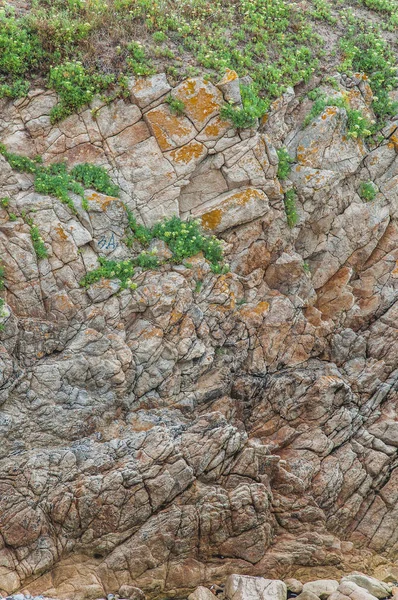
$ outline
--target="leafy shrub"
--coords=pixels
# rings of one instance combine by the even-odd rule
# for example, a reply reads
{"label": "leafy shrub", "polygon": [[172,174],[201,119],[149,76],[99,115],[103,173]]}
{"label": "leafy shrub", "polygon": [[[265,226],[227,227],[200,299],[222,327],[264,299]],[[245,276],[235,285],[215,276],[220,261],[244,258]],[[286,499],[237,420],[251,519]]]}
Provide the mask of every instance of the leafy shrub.
{"label": "leafy shrub", "polygon": [[372,125],[368,119],[364,117],[360,110],[348,109],[347,112],[347,133],[348,137],[358,138],[362,138],[371,135],[372,131]]}
{"label": "leafy shrub", "polygon": [[30,233],[32,242],[37,258],[40,259],[47,258],[48,254],[47,249],[42,238],[41,239],[40,233],[38,228],[30,218],[27,222],[30,227]]}
{"label": "leafy shrub", "polygon": [[111,196],[119,196],[119,187],[113,183],[107,171],[102,167],[87,163],[77,165],[71,170],[70,175],[76,180],[83,184],[84,188],[93,188],[99,192]]}
{"label": "leafy shrub", "polygon": [[37,36],[25,26],[21,26],[21,22],[13,16],[7,16],[4,12],[0,12],[0,75],[24,75],[28,70],[37,65],[42,53],[41,47]]}
{"label": "leafy shrub", "polygon": [[76,212],[73,200],[70,196],[70,193],[76,194],[82,198],[82,205],[85,210],[88,210],[88,205],[84,195],[84,186],[95,188],[98,192],[117,196],[119,192],[119,188],[114,185],[105,169],[97,166],[86,163],[75,166],[69,174],[65,163],[54,163],[46,167],[41,164],[41,158],[37,157],[33,160],[29,158],[8,152],[4,145],[0,145],[0,152],[14,169],[23,172],[34,174],[34,187],[36,192],[55,196],[62,202],[69,206],[72,211]]}
{"label": "leafy shrub", "polygon": [[28,93],[29,87],[29,83],[25,80],[20,79],[16,79],[11,83],[0,83],[0,99],[5,98],[16,99],[24,96]]}
{"label": "leafy shrub", "polygon": [[194,220],[181,221],[177,216],[155,225],[151,232],[153,236],[166,242],[173,255],[174,260],[180,262],[201,252],[202,252],[207,260],[214,266],[218,265],[222,260],[223,254],[221,244],[215,236],[211,236],[203,235],[200,230],[198,221]]}
{"label": "leafy shrub", "polygon": [[83,197],[84,193],[84,188],[69,175],[65,163],[55,163],[46,167],[42,167],[36,171],[36,176],[34,182],[35,191],[39,193],[53,195],[70,207],[73,212],[76,212],[73,201],[69,194],[71,192]]}
{"label": "leafy shrub", "polygon": [[148,252],[144,250],[137,257],[134,262],[135,262],[136,266],[140,267],[145,270],[156,269],[159,265],[159,261],[156,255],[156,252]]}
{"label": "leafy shrub", "polygon": [[133,238],[135,239],[143,245],[146,246],[149,244],[153,237],[151,230],[146,227],[142,225],[138,224],[132,212],[129,208],[126,208],[127,215],[129,226],[133,234]]}
{"label": "leafy shrub", "polygon": [[236,128],[248,128],[254,126],[257,118],[263,116],[270,106],[265,100],[259,97],[255,87],[252,85],[241,85],[242,108],[228,104],[224,105],[219,113],[223,119],[231,121]]}
{"label": "leafy shrub", "polygon": [[277,150],[277,152],[279,161],[278,164],[277,176],[279,180],[285,180],[288,176],[290,172],[291,168],[291,164],[294,163],[294,159],[290,156],[286,148],[284,147]]}
{"label": "leafy shrub", "polygon": [[378,129],[384,124],[386,117],[394,115],[398,109],[398,103],[392,101],[388,93],[398,86],[398,76],[395,56],[388,42],[376,31],[364,24],[356,23],[351,25],[346,36],[340,41],[340,47],[343,54],[343,59],[341,70],[348,73],[361,72],[367,74],[374,96],[372,107],[379,121]]}
{"label": "leafy shrub", "polygon": [[52,123],[58,122],[92,101],[96,94],[108,88],[114,80],[114,76],[95,73],[89,73],[80,62],[67,61],[60,65],[51,68],[49,76],[49,86],[56,90],[59,96],[59,102],[51,111],[50,115]]}
{"label": "leafy shrub", "polygon": [[185,105],[183,101],[179,99],[175,98],[170,94],[166,97],[166,102],[169,106],[171,111],[175,114],[177,115],[181,115],[183,114],[185,109]]}
{"label": "leafy shrub", "polygon": [[131,283],[131,278],[134,274],[134,262],[131,260],[118,261],[110,260],[99,256],[100,267],[87,273],[80,282],[80,286],[87,287],[103,279],[119,279],[121,283],[121,288],[126,289]]}
{"label": "leafy shrub", "polygon": [[135,75],[142,76],[150,76],[156,73],[156,70],[151,62],[146,55],[145,49],[141,43],[136,41],[133,41],[127,45],[127,49],[130,55],[126,60],[127,64],[132,70]]}
{"label": "leafy shrub", "polygon": [[315,100],[310,111],[304,120],[303,125],[305,128],[314,119],[325,111],[327,107],[335,107],[345,109],[347,116],[347,133],[348,137],[360,138],[369,136],[372,131],[372,125],[368,119],[364,117],[360,110],[352,109],[349,106],[348,100],[344,97],[327,97],[323,94],[318,92],[317,94],[308,95],[310,98]]}
{"label": "leafy shrub", "polygon": [[284,196],[284,204],[287,221],[289,227],[292,228],[296,225],[298,221],[298,217],[296,209],[296,191],[292,188],[287,190]]}
{"label": "leafy shrub", "polygon": [[362,182],[359,189],[359,194],[361,198],[367,202],[373,201],[375,198],[377,194],[378,190],[376,186],[372,181],[367,181],[369,182]]}

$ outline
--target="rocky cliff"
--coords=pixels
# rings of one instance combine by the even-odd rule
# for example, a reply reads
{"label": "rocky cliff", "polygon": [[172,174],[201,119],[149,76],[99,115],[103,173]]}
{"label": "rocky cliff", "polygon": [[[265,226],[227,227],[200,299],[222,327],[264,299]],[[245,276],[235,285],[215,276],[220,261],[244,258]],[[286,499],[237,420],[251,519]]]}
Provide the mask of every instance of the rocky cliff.
{"label": "rocky cliff", "polygon": [[[396,558],[398,540],[397,399],[398,301],[398,121],[392,120],[373,144],[348,133],[347,108],[332,104],[306,124],[312,101],[291,88],[255,128],[238,130],[218,116],[226,98],[239,103],[237,81],[230,74],[219,88],[201,78],[188,79],[172,90],[163,74],[130,81],[131,100],[100,101],[54,126],[48,117],[57,100],[54,93],[37,88],[21,101],[1,101],[0,138],[7,151],[32,158],[40,154],[45,165],[65,160],[68,168],[84,162],[104,166],[121,191],[119,199],[87,189],[83,200],[72,193],[73,207],[34,190],[32,174],[17,171],[5,156],[0,156],[0,249],[5,285],[1,320],[0,591],[4,594],[26,589],[62,598],[95,598],[130,585],[142,588],[151,597],[181,596],[198,585],[220,582],[229,573],[308,578],[342,575],[348,567],[375,573]],[[128,289],[111,275],[83,288],[80,280],[99,265],[98,257],[127,262],[133,249],[126,241],[127,209],[146,227],[175,215],[199,219],[204,230],[221,238],[230,272],[215,273],[200,253],[181,264],[171,261],[166,244],[150,242],[163,259],[159,269],[136,269]],[[372,120],[372,90],[360,74],[324,85],[324,93],[347,100],[350,106]],[[293,159],[286,180],[278,180],[282,146]],[[46,257],[36,256],[32,226],[46,247]],[[168,94],[184,103],[183,115],[172,112]],[[366,202],[359,190],[370,181],[375,197]]]}

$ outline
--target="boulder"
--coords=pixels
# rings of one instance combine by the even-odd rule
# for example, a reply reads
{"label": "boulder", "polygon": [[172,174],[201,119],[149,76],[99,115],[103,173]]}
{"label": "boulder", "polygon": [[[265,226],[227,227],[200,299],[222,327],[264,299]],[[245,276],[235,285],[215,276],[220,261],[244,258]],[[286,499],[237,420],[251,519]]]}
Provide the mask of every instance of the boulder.
{"label": "boulder", "polygon": [[300,594],[303,590],[303,585],[299,580],[292,578],[291,578],[284,580],[284,581],[287,587],[287,591],[296,594]]}
{"label": "boulder", "polygon": [[[376,597],[370,593],[362,587],[353,582],[347,581],[340,584],[336,592],[341,594],[346,597],[350,598],[352,600],[376,600]],[[329,597],[333,600],[339,600],[334,598],[334,593]]]}
{"label": "boulder", "polygon": [[319,596],[314,593],[311,591],[307,590],[303,590],[299,596],[296,596],[302,600],[319,600]]}
{"label": "boulder", "polygon": [[213,593],[207,588],[203,586],[198,586],[195,591],[188,596],[188,600],[214,600],[215,597]]}
{"label": "boulder", "polygon": [[225,598],[228,600],[287,600],[287,589],[286,585],[283,581],[266,579],[262,577],[254,577],[242,575],[231,575],[226,579],[225,592]]}
{"label": "boulder", "polygon": [[387,583],[382,582],[375,578],[361,573],[356,572],[341,578],[341,584],[349,583],[353,583],[366,590],[375,597],[380,599],[385,598],[391,595],[392,586]]}
{"label": "boulder", "polygon": [[338,581],[325,579],[323,580],[318,580],[309,582],[304,584],[303,588],[303,592],[312,592],[322,600],[324,600],[330,596],[339,586]]}

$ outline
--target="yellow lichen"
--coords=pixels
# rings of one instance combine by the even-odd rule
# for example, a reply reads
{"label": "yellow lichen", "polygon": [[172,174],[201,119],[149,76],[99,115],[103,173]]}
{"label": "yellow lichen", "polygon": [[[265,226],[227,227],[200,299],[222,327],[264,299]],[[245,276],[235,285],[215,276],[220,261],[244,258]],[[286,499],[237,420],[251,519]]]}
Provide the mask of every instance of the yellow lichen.
{"label": "yellow lichen", "polygon": [[203,154],[204,150],[204,145],[194,140],[186,145],[180,148],[174,150],[170,152],[170,156],[174,162],[179,163],[188,164],[193,160],[199,158]]}

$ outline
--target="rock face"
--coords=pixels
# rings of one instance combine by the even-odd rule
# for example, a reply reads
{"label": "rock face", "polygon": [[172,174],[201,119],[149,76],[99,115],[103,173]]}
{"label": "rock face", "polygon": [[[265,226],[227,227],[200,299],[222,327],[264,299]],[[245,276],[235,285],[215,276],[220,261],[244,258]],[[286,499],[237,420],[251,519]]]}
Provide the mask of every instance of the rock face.
{"label": "rock face", "polygon": [[[131,81],[131,102],[117,99],[109,106],[97,99],[92,106],[52,127],[48,113],[57,100],[52,92],[37,89],[22,101],[1,103],[0,139],[10,151],[43,158],[45,164],[66,160],[69,166],[86,161],[104,166],[121,189],[121,200],[89,191],[86,211],[76,198],[77,214],[55,198],[34,193],[31,177],[17,172],[0,156],[0,196],[7,197],[17,220],[10,220],[6,209],[0,209],[0,254],[6,274],[0,338],[0,593],[30,590],[50,597],[84,599],[140,587],[150,598],[188,595],[195,587],[223,581],[231,573],[275,578],[296,576],[302,581],[341,576],[347,568],[371,571],[396,557],[398,538],[397,402],[398,296],[398,166],[395,120],[386,127],[384,140],[375,148],[345,135],[346,115],[343,109],[327,110],[304,129],[301,105],[292,89],[276,103],[267,120],[252,130],[237,131],[219,118],[223,90],[200,78],[189,79],[170,92],[185,103],[185,114],[176,116],[164,100],[171,90],[165,76]],[[201,255],[190,260],[191,266],[171,265],[134,275],[137,290],[122,290],[115,280],[99,282],[86,290],[78,285],[84,274],[98,265],[98,255],[123,260],[130,255],[124,240],[127,220],[122,201],[148,226],[167,216],[197,217],[207,231],[216,232],[224,241],[231,273],[216,276]],[[276,149],[285,144],[294,160],[288,186],[296,187],[299,222],[293,230],[287,226]],[[38,262],[23,215],[28,214],[38,227],[50,254]],[[379,190],[375,200],[366,204],[357,193],[361,183],[371,179]],[[352,579],[329,598],[357,597]],[[368,111],[369,94],[363,93],[358,88],[355,102]]]}

